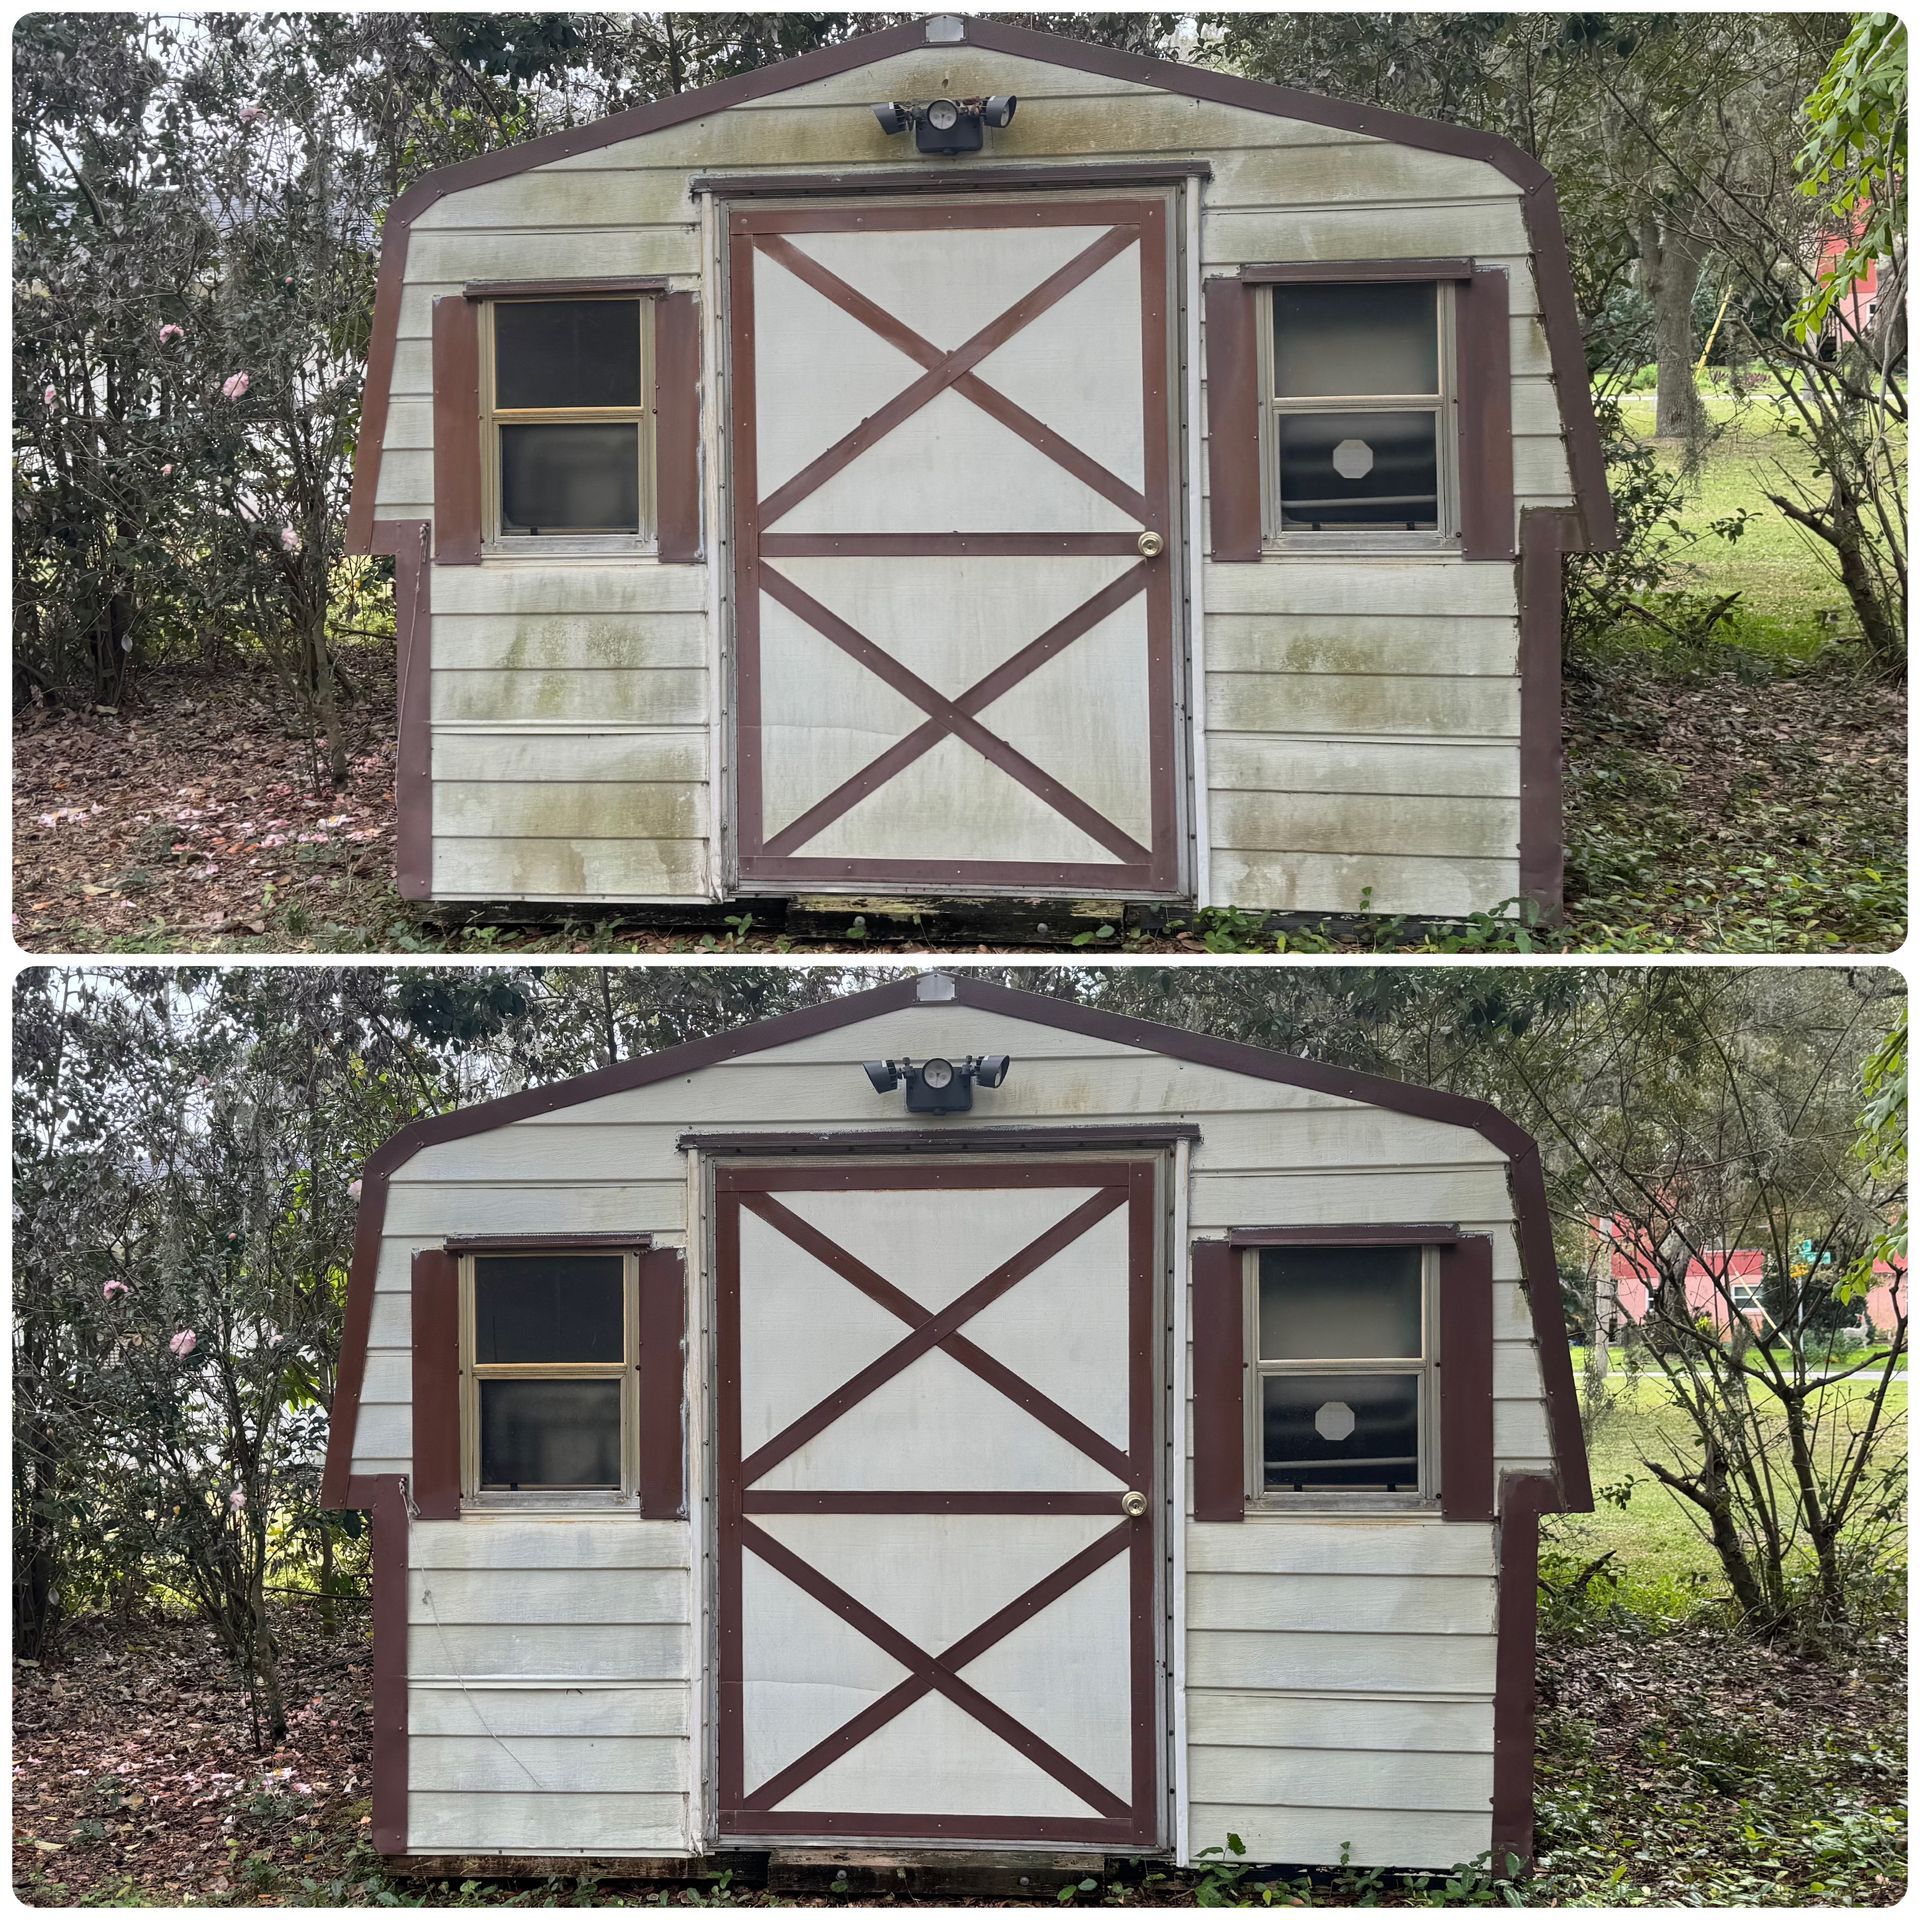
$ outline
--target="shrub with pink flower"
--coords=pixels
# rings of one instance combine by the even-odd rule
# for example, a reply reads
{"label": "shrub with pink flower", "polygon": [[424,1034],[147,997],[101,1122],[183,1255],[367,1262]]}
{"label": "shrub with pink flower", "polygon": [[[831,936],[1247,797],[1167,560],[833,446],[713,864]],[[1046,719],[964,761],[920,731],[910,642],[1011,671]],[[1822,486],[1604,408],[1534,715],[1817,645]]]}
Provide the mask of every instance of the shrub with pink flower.
{"label": "shrub with pink flower", "polygon": [[298,552],[302,544],[299,534],[291,525],[281,527],[280,538],[283,550],[290,554]]}
{"label": "shrub with pink flower", "polygon": [[194,1351],[197,1345],[197,1333],[190,1329],[183,1329],[169,1339],[169,1349],[178,1358],[184,1359]]}
{"label": "shrub with pink flower", "polygon": [[231,1489],[228,1499],[229,1508],[237,1514],[246,1508],[247,1502],[247,1497],[243,1487],[236,1485]]}
{"label": "shrub with pink flower", "polygon": [[110,1302],[129,1292],[126,1283],[116,1277],[105,1281],[102,1290],[103,1299]]}
{"label": "shrub with pink flower", "polygon": [[163,346],[185,338],[185,331],[179,324],[170,322],[162,325],[158,331],[158,341]]}
{"label": "shrub with pink flower", "polygon": [[44,406],[50,411],[56,408],[58,401],[58,395],[55,386],[50,383],[44,387],[42,398]]}
{"label": "shrub with pink flower", "polygon": [[250,376],[245,370],[229,376],[223,384],[221,389],[223,397],[230,401],[236,401],[245,396],[250,387]]}

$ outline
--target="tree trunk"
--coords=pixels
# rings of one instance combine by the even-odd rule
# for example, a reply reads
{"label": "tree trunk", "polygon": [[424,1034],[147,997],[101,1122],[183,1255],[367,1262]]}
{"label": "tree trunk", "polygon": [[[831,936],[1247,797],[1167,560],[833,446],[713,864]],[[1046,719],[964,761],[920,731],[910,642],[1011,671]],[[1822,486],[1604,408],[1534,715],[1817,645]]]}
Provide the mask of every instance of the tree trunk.
{"label": "tree trunk", "polygon": [[1679,438],[1693,445],[1704,435],[1705,416],[1694,377],[1695,345],[1691,306],[1701,277],[1706,247],[1696,236],[1663,225],[1657,214],[1648,214],[1641,222],[1640,257],[1642,287],[1651,305],[1657,382],[1655,432],[1661,438]]}
{"label": "tree trunk", "polygon": [[324,596],[311,618],[305,644],[316,722],[326,745],[329,776],[333,791],[343,790],[348,782],[348,756],[340,722],[338,688],[330,649],[327,643]]}
{"label": "tree trunk", "polygon": [[1596,1260],[1591,1302],[1592,1332],[1589,1345],[1587,1370],[1590,1380],[1596,1387],[1607,1378],[1610,1368],[1609,1344],[1613,1301],[1612,1297],[1610,1249],[1603,1249]]}

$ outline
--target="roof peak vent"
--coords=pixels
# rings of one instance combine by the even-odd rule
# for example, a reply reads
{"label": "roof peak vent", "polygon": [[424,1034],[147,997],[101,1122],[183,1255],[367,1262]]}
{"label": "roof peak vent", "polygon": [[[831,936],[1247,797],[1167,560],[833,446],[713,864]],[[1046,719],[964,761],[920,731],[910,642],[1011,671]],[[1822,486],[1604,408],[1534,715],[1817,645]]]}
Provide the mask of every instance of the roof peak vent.
{"label": "roof peak vent", "polygon": [[928,17],[925,23],[925,40],[928,45],[948,45],[963,44],[966,39],[966,24],[961,16],[949,14],[937,14]]}
{"label": "roof peak vent", "polygon": [[930,971],[920,975],[916,982],[916,1001],[923,1003],[953,1001],[956,996],[955,982],[950,975],[939,971]]}

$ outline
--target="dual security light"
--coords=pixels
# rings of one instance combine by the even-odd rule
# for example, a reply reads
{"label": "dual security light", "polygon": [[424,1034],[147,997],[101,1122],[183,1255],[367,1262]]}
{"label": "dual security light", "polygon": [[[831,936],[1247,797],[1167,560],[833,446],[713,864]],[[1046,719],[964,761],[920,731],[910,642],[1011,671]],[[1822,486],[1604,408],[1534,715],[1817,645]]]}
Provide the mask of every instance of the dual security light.
{"label": "dual security light", "polygon": [[995,1089],[1003,1083],[1011,1064],[1008,1056],[969,1056],[957,1063],[937,1056],[918,1063],[908,1059],[863,1062],[864,1070],[876,1093],[886,1094],[905,1082],[907,1111],[918,1113],[945,1113],[971,1110],[974,1084]]}
{"label": "dual security light", "polygon": [[961,99],[939,99],[923,102],[876,103],[871,110],[884,133],[891,137],[913,129],[917,152],[952,156],[982,149],[984,127],[1005,128],[1013,119],[1017,105],[1016,95]]}

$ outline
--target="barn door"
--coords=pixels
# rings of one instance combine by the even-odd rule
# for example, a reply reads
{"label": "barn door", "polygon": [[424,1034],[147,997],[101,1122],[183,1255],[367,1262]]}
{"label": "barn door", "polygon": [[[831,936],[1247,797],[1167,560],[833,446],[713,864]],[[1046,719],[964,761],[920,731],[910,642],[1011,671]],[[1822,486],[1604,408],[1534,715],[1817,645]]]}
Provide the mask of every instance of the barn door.
{"label": "barn door", "polygon": [[1158,1845],[1158,1491],[1154,1415],[1155,1169],[1152,1163],[915,1165],[908,1167],[722,1168],[717,1176],[719,1560],[719,1832],[730,1838],[858,1837],[891,1844]]}
{"label": "barn door", "polygon": [[741,887],[1141,895],[1177,892],[1170,391],[1165,203],[1154,199],[1043,202],[975,195],[964,205],[741,209],[730,216],[737,730],[736,847]]}

